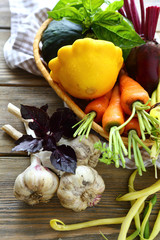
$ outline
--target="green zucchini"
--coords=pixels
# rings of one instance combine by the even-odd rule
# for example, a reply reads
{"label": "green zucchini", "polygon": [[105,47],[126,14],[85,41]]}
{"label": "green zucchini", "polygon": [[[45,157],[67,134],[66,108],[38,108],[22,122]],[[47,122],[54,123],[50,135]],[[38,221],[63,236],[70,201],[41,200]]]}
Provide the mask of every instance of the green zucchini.
{"label": "green zucchini", "polygon": [[41,40],[42,44],[42,56],[46,63],[47,63],[53,58],[57,56],[57,52],[61,47],[66,45],[70,45],[77,39],[83,38],[82,30],[83,30],[81,25],[70,21],[65,19],[63,19],[58,21],[54,20],[51,21],[45,31],[43,32]]}

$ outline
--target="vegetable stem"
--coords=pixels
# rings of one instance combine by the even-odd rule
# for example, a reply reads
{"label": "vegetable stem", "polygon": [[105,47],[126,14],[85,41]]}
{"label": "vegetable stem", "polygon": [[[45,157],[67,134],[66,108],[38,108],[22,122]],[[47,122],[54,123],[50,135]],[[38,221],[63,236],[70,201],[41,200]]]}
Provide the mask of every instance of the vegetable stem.
{"label": "vegetable stem", "polygon": [[86,135],[86,137],[87,139],[91,129],[91,127],[95,117],[96,117],[96,112],[93,111],[93,112],[88,113],[85,117],[73,126],[72,128],[77,127],[75,126],[80,125],[73,135],[73,137],[74,137],[78,136],[82,134],[81,139],[80,137],[80,141],[82,140],[84,135]]}

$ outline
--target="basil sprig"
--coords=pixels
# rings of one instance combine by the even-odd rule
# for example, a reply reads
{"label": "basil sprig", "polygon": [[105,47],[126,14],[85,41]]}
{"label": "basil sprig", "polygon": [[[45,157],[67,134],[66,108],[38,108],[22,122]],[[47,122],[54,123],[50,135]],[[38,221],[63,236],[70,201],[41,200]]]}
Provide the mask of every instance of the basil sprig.
{"label": "basil sprig", "polygon": [[118,11],[123,6],[124,2],[123,0],[118,0],[111,3],[110,1],[106,0],[60,0],[53,9],[52,11],[48,12],[48,16],[56,20],[60,20],[64,18],[82,25],[83,29],[83,33],[87,32],[93,33],[96,38],[113,42],[115,45],[120,47],[123,51],[123,55],[125,59],[129,53],[132,48],[141,45],[145,43],[140,36],[136,33],[131,22],[121,15]]}

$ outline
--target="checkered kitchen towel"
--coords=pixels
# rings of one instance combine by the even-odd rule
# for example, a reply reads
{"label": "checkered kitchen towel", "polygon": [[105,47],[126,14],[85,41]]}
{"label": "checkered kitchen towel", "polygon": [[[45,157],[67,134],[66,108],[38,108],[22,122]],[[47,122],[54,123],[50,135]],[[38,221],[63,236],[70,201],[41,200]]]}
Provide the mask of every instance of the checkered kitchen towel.
{"label": "checkered kitchen towel", "polygon": [[[4,48],[4,55],[7,65],[12,69],[19,67],[33,74],[38,75],[42,75],[39,71],[36,66],[33,55],[33,42],[37,31],[43,22],[48,18],[47,11],[51,10],[56,4],[59,1],[57,0],[9,0],[11,15],[11,35],[7,42],[5,43]],[[152,165],[151,160],[146,152],[147,151],[141,151],[145,166],[148,167]],[[135,168],[134,158],[132,155],[132,160],[126,159],[126,167],[131,169]],[[157,167],[160,168],[160,156],[157,162]]]}
{"label": "checkered kitchen towel", "polygon": [[56,4],[59,1],[57,0],[9,0],[10,9],[11,13],[11,35],[7,42],[5,43],[4,48],[4,57],[7,64],[9,68],[13,69],[18,67],[36,75],[42,75],[36,66],[33,55],[33,42],[37,31],[43,22],[48,18],[47,11],[51,10]]}

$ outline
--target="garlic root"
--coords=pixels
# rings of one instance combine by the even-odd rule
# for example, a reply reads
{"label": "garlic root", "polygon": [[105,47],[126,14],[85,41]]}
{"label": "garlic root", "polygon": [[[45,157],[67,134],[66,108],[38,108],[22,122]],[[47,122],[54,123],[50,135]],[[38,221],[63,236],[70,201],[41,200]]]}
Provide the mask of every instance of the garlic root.
{"label": "garlic root", "polygon": [[75,174],[68,173],[64,173],[61,178],[60,181],[59,187],[57,191],[57,195],[63,207],[71,209],[76,212],[78,212],[84,210],[88,207],[91,207],[95,205],[99,202],[101,198],[101,194],[103,193],[105,189],[105,185],[103,180],[96,170],[88,166],[84,166],[82,165],[77,167],[76,172]]}
{"label": "garlic root", "polygon": [[23,119],[20,112],[20,109],[11,103],[9,103],[8,106],[8,111],[12,114],[14,115],[21,120],[24,124],[27,134],[33,136],[31,137],[36,137],[36,136],[33,130],[29,128],[28,123],[32,121],[32,119],[30,120]]}
{"label": "garlic root", "polygon": [[21,136],[22,138],[23,134],[10,125],[8,124],[4,124],[6,125],[3,125],[1,129],[4,131],[15,140],[18,140]]}
{"label": "garlic root", "polygon": [[48,169],[42,166],[40,162],[38,157],[34,154],[32,154],[31,157],[31,165],[23,172],[16,178],[14,186],[14,194],[16,198],[25,202],[31,205],[37,204],[41,202],[45,203],[49,201],[54,195],[57,189],[59,184],[59,180],[57,176],[52,172]]}

